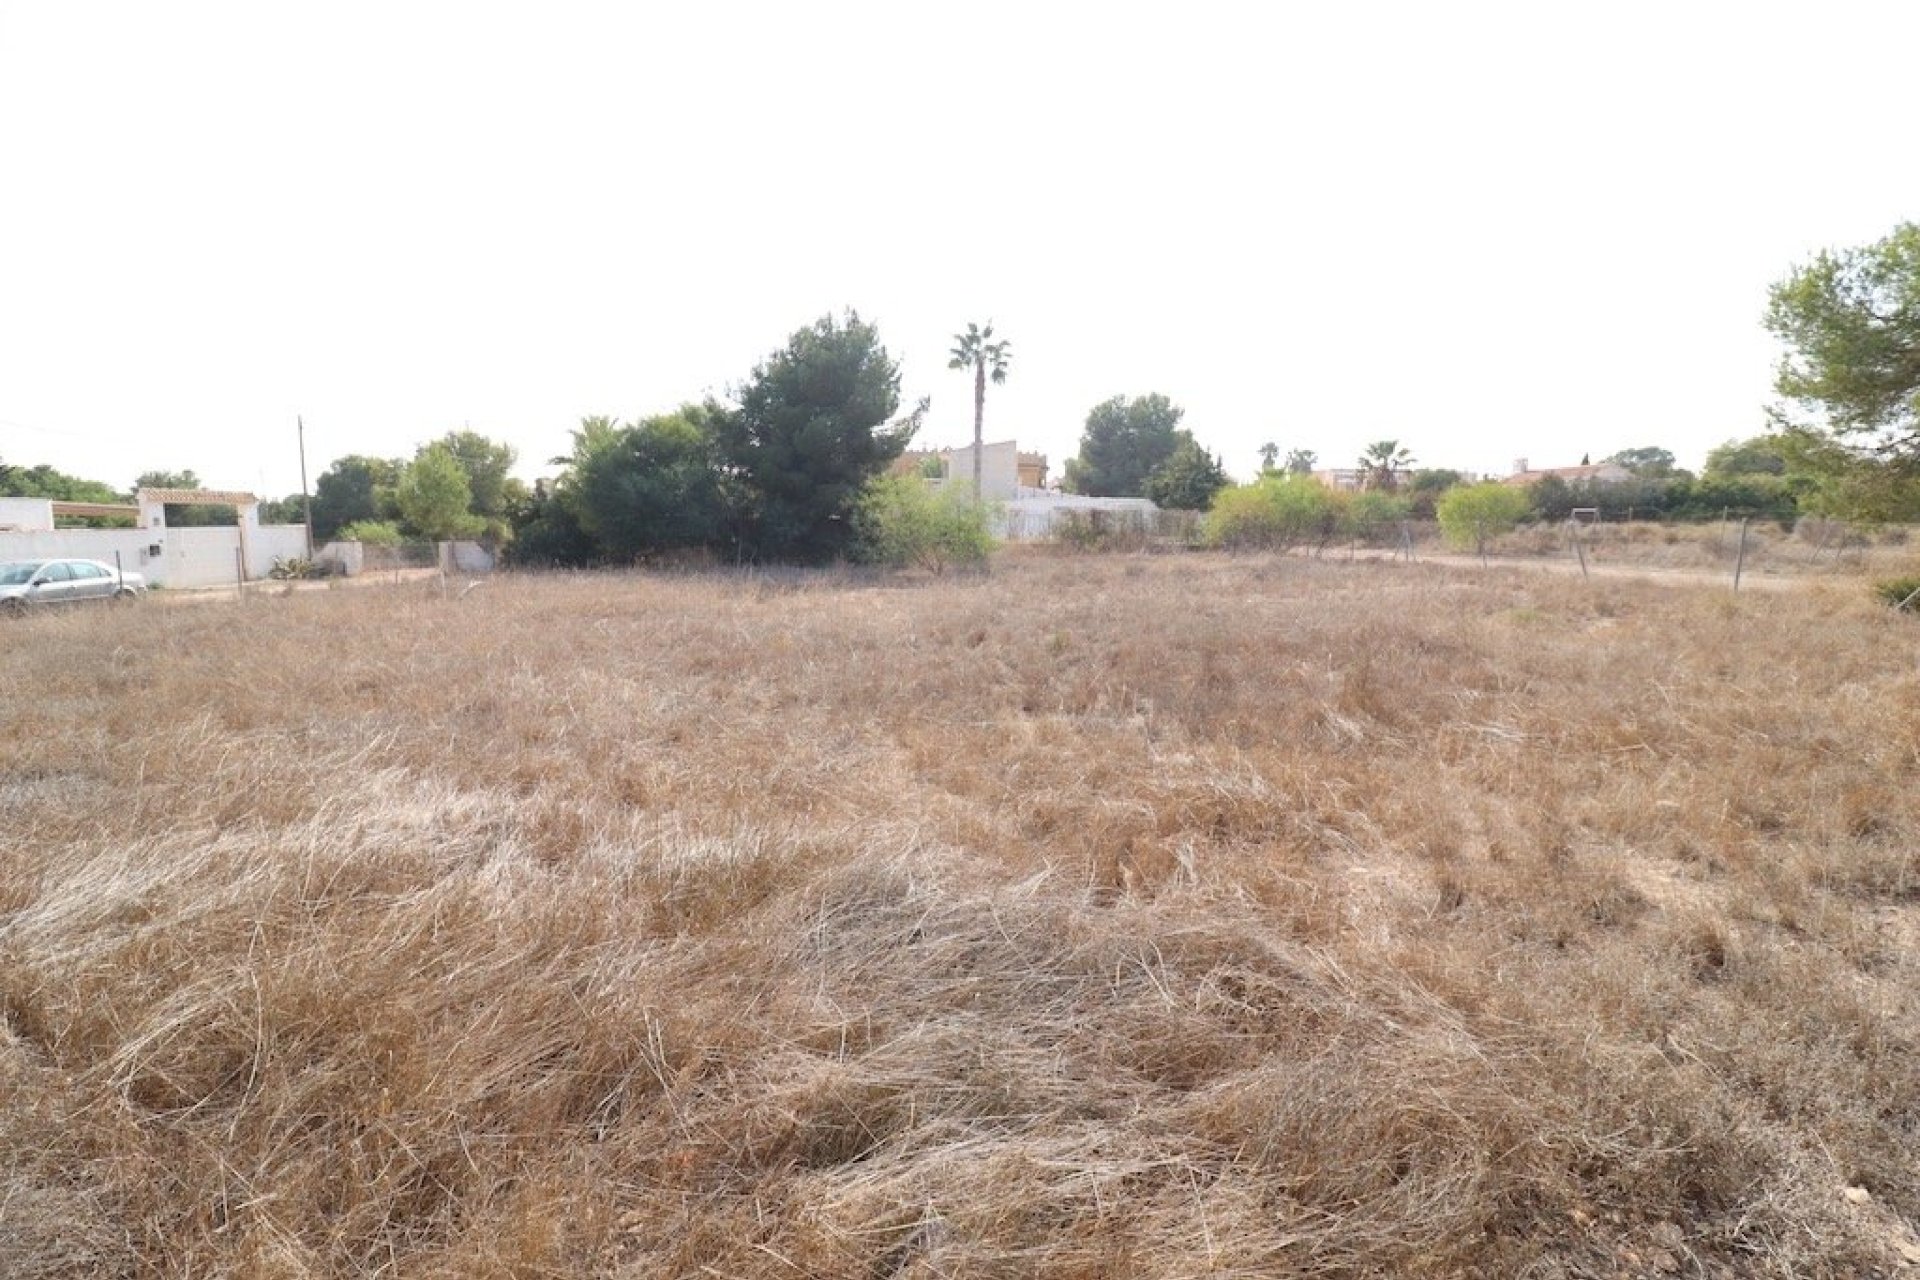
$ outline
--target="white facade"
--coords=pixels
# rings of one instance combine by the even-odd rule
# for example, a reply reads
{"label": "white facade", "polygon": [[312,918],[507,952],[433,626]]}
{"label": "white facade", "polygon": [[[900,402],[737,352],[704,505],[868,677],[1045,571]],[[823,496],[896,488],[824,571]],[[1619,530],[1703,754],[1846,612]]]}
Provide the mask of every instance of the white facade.
{"label": "white facade", "polygon": [[0,499],[0,561],[46,558],[90,558],[144,575],[150,585],[181,588],[235,584],[242,576],[249,580],[268,577],[276,557],[304,556],[306,548],[305,528],[299,525],[259,526],[251,506],[244,511],[248,521],[239,526],[175,529],[166,527],[162,509],[143,510],[142,528],[104,529],[54,529],[51,502],[40,499]]}
{"label": "white facade", "polygon": [[[1015,499],[1019,493],[1018,448],[1016,441],[986,442],[981,451],[981,497],[987,502],[1003,502]],[[970,492],[973,481],[974,449],[971,444],[947,451],[947,475],[944,484]]]}
{"label": "white facade", "polygon": [[0,532],[0,562],[52,558],[86,558],[117,565],[125,570],[144,574],[150,583],[158,584],[145,532],[137,529],[50,529],[27,532]]}
{"label": "white facade", "polygon": [[1136,519],[1144,524],[1151,522],[1159,510],[1156,504],[1145,498],[1090,497],[1049,490],[1017,489],[1015,498],[996,505],[993,517],[994,533],[1007,541],[1034,541],[1049,538],[1060,519],[1075,514],[1106,513],[1118,519]]}
{"label": "white facade", "polygon": [[[1115,518],[1150,522],[1160,509],[1148,499],[1091,497],[1019,484],[1017,442],[987,443],[982,452],[982,499],[989,505],[991,529],[996,537],[1008,541],[1039,541],[1051,536],[1058,521],[1069,514],[1105,513]],[[931,483],[954,492],[971,494],[973,448],[969,446],[950,451],[947,477]]]}
{"label": "white facade", "polygon": [[0,532],[38,532],[54,530],[53,504],[50,499],[9,497],[0,499]]}
{"label": "white facade", "polygon": [[243,563],[246,581],[268,577],[275,559],[305,556],[305,526],[254,526],[249,531],[241,527],[212,527],[148,530],[161,535],[161,555],[149,560],[149,567],[143,570],[155,584],[180,587],[230,585],[240,581]]}

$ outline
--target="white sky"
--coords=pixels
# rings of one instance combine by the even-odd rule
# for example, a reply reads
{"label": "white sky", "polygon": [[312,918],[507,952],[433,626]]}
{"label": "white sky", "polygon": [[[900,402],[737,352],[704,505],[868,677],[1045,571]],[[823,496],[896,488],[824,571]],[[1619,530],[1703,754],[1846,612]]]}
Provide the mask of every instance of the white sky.
{"label": "white sky", "polygon": [[1015,346],[1010,383],[988,391],[987,433],[1066,459],[1098,400],[1159,390],[1187,409],[1186,426],[1245,477],[1265,439],[1347,466],[1367,441],[1398,437],[1424,464],[1501,472],[1520,454],[1543,466],[1659,443],[1693,466],[1715,442],[1760,431],[1777,349],[1760,325],[1767,285],[1820,247],[1871,242],[1920,211],[1913,83],[1920,3],[1868,3],[968,3],[520,3],[0,0],[0,457],[127,485],[141,469],[195,469],[210,485],[297,491],[294,415],[305,415],[311,475],[349,451],[393,455],[461,425],[513,443],[536,475],[584,414],[644,415],[737,383],[793,330],[827,311],[856,306],[905,362],[904,399],[934,398],[924,445],[971,438],[971,380],[944,367],[952,333],[988,318]]}

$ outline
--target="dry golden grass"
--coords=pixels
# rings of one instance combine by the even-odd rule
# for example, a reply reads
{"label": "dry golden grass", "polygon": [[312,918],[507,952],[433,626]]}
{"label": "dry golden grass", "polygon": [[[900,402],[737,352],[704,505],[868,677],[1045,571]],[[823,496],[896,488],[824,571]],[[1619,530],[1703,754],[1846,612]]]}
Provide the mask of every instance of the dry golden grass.
{"label": "dry golden grass", "polygon": [[[1920,562],[1920,532],[1906,526],[1863,528],[1808,517],[1792,532],[1784,531],[1777,522],[1755,519],[1748,525],[1743,573],[1750,580],[1845,575],[1889,575],[1912,571]],[[1729,582],[1740,555],[1740,520],[1694,524],[1644,522],[1589,524],[1579,532],[1591,566],[1654,569],[1714,576]],[[1572,559],[1575,553],[1565,524],[1534,524],[1489,541],[1491,555]]]}
{"label": "dry golden grass", "polygon": [[1761,595],[1438,566],[1194,558],[1006,558],[989,579],[889,584],[804,575],[500,578],[458,600],[422,585],[32,619],[6,629],[0,767],[0,1275],[49,1276],[1859,1276],[1894,1267],[1920,1213],[1916,911],[1920,909],[1920,630],[1845,584]]}

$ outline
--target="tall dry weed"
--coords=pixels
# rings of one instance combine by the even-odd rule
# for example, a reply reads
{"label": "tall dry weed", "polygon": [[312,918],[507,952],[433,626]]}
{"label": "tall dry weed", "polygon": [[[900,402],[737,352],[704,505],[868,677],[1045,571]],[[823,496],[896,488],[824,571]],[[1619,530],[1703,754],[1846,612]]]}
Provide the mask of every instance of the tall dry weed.
{"label": "tall dry weed", "polygon": [[1920,1211],[1913,850],[1920,841],[1920,686],[1911,626],[1838,586],[1752,597],[1637,583],[1280,558],[1013,558],[986,579],[916,586],[828,576],[504,577],[461,599],[411,585],[26,621],[7,630],[0,832],[0,1271],[17,1276],[138,1275],[1860,1275],[1892,1265]]}

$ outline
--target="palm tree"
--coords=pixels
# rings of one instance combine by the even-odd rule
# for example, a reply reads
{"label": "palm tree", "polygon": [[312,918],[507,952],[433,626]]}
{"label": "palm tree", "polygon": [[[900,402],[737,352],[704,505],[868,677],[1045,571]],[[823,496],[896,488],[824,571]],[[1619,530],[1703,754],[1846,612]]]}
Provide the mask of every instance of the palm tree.
{"label": "palm tree", "polygon": [[1416,462],[1409,450],[1401,446],[1397,440],[1384,440],[1368,445],[1358,461],[1359,469],[1365,473],[1366,488],[1380,488],[1390,492],[1397,488],[1399,473]]}
{"label": "palm tree", "polygon": [[993,329],[990,321],[984,328],[970,322],[965,333],[955,335],[949,367],[953,369],[972,368],[975,376],[974,403],[973,489],[976,502],[980,499],[982,486],[983,424],[985,389],[989,376],[996,385],[1005,384],[1010,357],[1008,341],[991,342]]}

